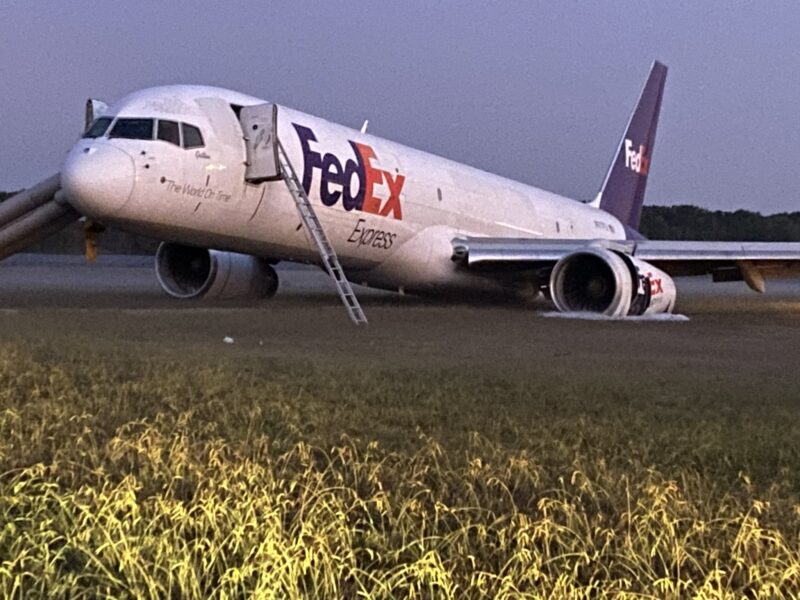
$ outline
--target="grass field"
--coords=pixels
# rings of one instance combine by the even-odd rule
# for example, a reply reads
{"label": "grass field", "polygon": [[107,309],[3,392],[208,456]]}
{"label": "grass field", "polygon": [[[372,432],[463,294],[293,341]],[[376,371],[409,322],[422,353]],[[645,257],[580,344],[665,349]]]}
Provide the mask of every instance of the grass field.
{"label": "grass field", "polygon": [[692,318],[688,323],[612,323],[546,319],[521,308],[450,306],[375,295],[364,303],[372,322],[367,332],[354,330],[328,294],[289,294],[261,308],[184,307],[141,293],[119,309],[80,290],[17,302],[20,290],[7,293],[0,319],[0,596],[236,598],[399,598],[796,597],[800,596],[800,380],[798,372],[800,305],[790,298],[693,296],[683,300],[680,309]]}

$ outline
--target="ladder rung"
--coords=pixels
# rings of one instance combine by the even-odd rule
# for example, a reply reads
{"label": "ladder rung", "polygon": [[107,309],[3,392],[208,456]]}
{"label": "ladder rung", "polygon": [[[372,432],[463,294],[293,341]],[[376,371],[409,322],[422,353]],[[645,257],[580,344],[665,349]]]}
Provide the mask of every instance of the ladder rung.
{"label": "ladder rung", "polygon": [[341,299],[346,308],[351,319],[356,324],[367,324],[366,317],[329,241],[304,189],[281,143],[277,140],[279,162],[284,176],[284,180],[291,194],[302,221],[315,244],[325,267],[334,281]]}

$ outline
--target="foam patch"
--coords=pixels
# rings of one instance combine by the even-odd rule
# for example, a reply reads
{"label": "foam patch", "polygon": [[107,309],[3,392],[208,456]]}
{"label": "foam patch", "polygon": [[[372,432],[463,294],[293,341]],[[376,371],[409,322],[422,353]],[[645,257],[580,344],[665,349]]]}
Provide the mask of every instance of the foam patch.
{"label": "foam patch", "polygon": [[584,320],[595,321],[620,321],[643,322],[688,322],[690,318],[681,314],[659,313],[637,316],[611,317],[599,313],[589,312],[567,312],[549,311],[540,313],[541,316],[551,318],[558,318]]}

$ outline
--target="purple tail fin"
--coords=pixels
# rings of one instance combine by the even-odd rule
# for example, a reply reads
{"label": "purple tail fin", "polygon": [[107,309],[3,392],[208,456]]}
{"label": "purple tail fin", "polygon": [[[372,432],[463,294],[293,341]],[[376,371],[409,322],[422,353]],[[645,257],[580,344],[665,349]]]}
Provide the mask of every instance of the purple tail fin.
{"label": "purple tail fin", "polygon": [[655,61],[621,141],[616,155],[610,167],[598,196],[599,200],[599,208],[617,217],[626,227],[634,230],[638,229],[647,180],[655,142],[657,125],[667,71],[667,66]]}

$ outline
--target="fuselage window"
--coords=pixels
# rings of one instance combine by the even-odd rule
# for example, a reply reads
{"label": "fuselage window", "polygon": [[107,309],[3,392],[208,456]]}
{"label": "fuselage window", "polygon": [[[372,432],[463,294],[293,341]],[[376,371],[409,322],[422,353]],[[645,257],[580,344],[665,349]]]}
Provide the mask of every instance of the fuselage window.
{"label": "fuselage window", "polygon": [[179,127],[177,122],[159,119],[158,124],[157,139],[168,142],[177,146],[180,146],[180,140]]}
{"label": "fuselage window", "polygon": [[109,138],[116,138],[142,140],[152,140],[154,131],[154,123],[153,119],[126,118],[119,118],[110,131]]}
{"label": "fuselage window", "polygon": [[202,135],[200,131],[197,127],[183,123],[181,123],[183,138],[183,147],[187,149],[203,147],[204,143]]}
{"label": "fuselage window", "polygon": [[96,119],[88,129],[83,136],[83,138],[94,139],[103,136],[107,130],[113,119],[110,117],[101,117]]}

